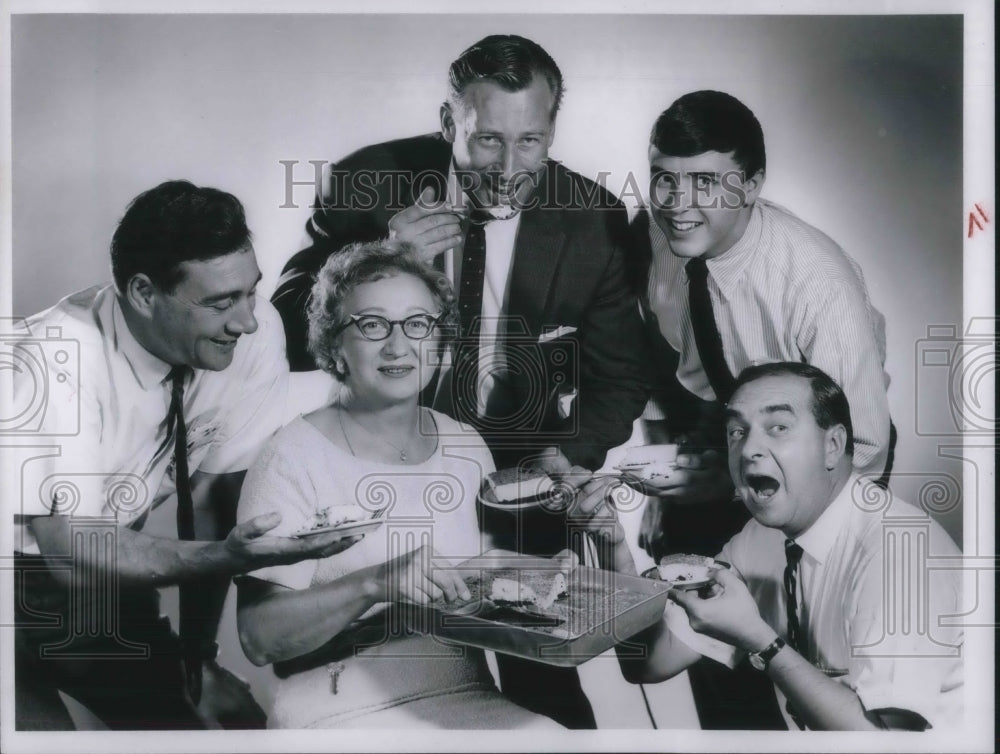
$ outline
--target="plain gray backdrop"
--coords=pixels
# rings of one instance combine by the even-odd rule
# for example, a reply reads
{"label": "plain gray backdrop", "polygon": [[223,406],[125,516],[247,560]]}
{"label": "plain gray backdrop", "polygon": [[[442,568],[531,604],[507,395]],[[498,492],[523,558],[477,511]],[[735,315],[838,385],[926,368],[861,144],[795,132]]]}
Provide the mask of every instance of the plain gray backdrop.
{"label": "plain gray backdrop", "polygon": [[769,164],[763,195],[785,205],[832,237],[861,264],[874,304],[886,317],[891,411],[899,431],[894,492],[916,503],[925,498],[959,542],[961,463],[938,456],[939,438],[917,433],[953,424],[943,370],[917,365],[928,327],[962,323],[962,20],[961,16],[773,17],[768,16],[562,15],[361,15],[17,15],[12,18],[13,213],[13,315],[26,315],[47,307],[68,293],[109,278],[108,245],[116,223],[133,196],[168,178],[183,178],[234,192],[245,204],[264,278],[260,291],[268,296],[286,259],[303,246],[311,186],[286,184],[291,159],[293,181],[312,181],[312,160],[334,160],[365,144],[436,130],[448,65],[467,45],[491,32],[518,33],[534,39],[551,53],[565,75],[567,90],[551,154],[586,176],[607,175],[605,184],[634,206],[649,179],[645,148],[655,116],[684,92],[705,88],[727,90],[755,111],[764,128]]}

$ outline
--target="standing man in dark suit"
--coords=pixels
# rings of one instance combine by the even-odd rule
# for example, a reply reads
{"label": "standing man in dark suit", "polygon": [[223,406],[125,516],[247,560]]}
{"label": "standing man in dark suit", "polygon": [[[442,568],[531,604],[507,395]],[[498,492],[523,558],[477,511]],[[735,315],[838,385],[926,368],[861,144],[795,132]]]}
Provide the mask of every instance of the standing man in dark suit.
{"label": "standing man in dark suit", "polygon": [[[534,42],[517,36],[493,35],[469,47],[449,68],[449,94],[440,111],[442,132],[363,148],[332,167],[307,228],[313,244],[290,259],[272,300],[284,320],[292,369],[315,369],[305,347],[305,307],[315,273],[329,255],[348,243],[390,236],[409,242],[456,283],[462,332],[458,348],[434,390],[434,405],[476,428],[490,445],[499,468],[532,463],[582,484],[603,463],[607,450],[627,440],[647,398],[643,370],[644,337],[634,294],[626,281],[627,213],[619,200],[606,190],[548,158],[563,90],[562,75],[552,58]],[[500,656],[503,691],[520,704],[576,728],[596,726],[575,671],[552,668]],[[484,525],[508,546],[526,553],[550,555],[573,544],[562,514],[540,511],[512,514],[484,509]]]}

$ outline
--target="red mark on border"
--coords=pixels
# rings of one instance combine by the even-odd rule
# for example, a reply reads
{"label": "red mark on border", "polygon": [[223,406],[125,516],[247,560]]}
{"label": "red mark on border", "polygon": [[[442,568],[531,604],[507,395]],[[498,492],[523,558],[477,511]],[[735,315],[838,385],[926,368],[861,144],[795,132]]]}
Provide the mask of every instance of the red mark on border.
{"label": "red mark on border", "polygon": [[[985,224],[989,224],[989,218],[984,209],[977,203],[974,204],[976,212],[969,212],[967,238],[971,238],[976,230],[985,230]],[[982,222],[979,221],[981,217]]]}

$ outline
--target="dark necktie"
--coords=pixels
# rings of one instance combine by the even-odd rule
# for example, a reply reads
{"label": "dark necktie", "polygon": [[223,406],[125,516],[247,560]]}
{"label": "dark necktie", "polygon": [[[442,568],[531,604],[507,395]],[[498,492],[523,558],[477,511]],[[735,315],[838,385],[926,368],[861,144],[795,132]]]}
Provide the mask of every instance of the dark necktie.
{"label": "dark necktie", "polygon": [[[170,407],[167,420],[167,432],[174,435],[175,480],[177,501],[177,524],[178,538],[182,540],[195,540],[193,505],[187,451],[186,426],[183,409],[184,383],[193,370],[186,366],[175,366],[169,376],[172,386]],[[189,620],[197,611],[198,600],[194,592],[196,585],[191,583],[181,583],[179,590],[179,631],[182,649],[182,662],[186,674],[189,691],[195,703],[200,699],[202,687],[202,659],[194,648],[199,645],[198,641],[192,641],[190,637]]]}
{"label": "dark necktie", "polygon": [[462,337],[478,334],[478,325],[476,321],[482,314],[483,289],[485,276],[485,263],[486,249],[485,224],[491,217],[485,212],[473,210],[463,249],[461,264],[461,279],[459,288],[458,305]]}
{"label": "dark necktie", "polygon": [[486,246],[485,225],[492,217],[484,212],[473,209],[462,253],[458,300],[458,309],[460,324],[460,338],[457,344],[453,385],[454,406],[457,420],[469,423],[477,417],[478,391],[479,320],[482,315],[483,290],[485,277]]}
{"label": "dark necktie", "polygon": [[707,377],[719,402],[726,403],[731,396],[735,381],[725,361],[722,341],[717,325],[708,288],[708,271],[706,261],[700,258],[690,259],[685,267],[689,283],[689,306],[697,350]]}
{"label": "dark necktie", "polygon": [[186,426],[183,411],[183,397],[185,380],[191,372],[190,366],[175,366],[169,374],[172,386],[170,406],[167,421],[167,433],[174,433],[175,463],[175,480],[177,496],[177,525],[178,537],[183,540],[191,540],[195,539],[193,505],[188,464]]}
{"label": "dark necktie", "polygon": [[[803,636],[798,616],[797,588],[797,569],[803,553],[802,548],[789,538],[785,542],[786,566],[784,573],[784,586],[786,602],[787,632],[787,639],[789,646],[805,658],[806,646],[805,637]],[[804,725],[793,709],[790,703],[786,703],[786,709],[800,729],[805,729]]]}

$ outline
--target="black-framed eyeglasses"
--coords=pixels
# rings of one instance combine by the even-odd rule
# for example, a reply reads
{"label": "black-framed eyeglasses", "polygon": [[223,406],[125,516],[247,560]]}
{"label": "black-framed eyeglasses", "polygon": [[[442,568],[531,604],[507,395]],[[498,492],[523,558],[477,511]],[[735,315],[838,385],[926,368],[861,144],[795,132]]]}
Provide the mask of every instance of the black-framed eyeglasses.
{"label": "black-framed eyeglasses", "polygon": [[444,315],[440,313],[435,315],[429,314],[415,314],[401,320],[391,320],[381,316],[369,314],[363,315],[354,314],[349,315],[350,321],[337,329],[338,334],[343,331],[352,324],[356,326],[363,337],[371,341],[381,341],[390,337],[394,326],[399,325],[405,336],[413,340],[421,340],[427,338]]}

